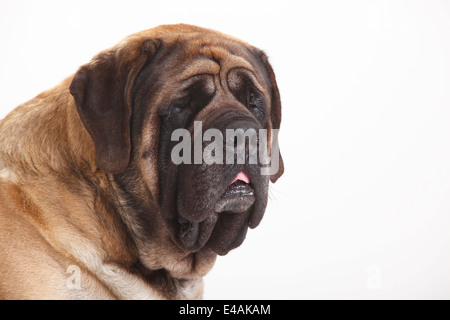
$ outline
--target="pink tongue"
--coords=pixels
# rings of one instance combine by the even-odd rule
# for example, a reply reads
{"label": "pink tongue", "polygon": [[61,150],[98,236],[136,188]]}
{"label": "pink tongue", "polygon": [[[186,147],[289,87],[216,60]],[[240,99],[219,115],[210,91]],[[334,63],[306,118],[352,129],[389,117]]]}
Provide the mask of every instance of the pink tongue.
{"label": "pink tongue", "polygon": [[240,172],[234,179],[231,184],[232,184],[237,181],[240,180],[248,184],[250,181],[249,177],[243,172]]}

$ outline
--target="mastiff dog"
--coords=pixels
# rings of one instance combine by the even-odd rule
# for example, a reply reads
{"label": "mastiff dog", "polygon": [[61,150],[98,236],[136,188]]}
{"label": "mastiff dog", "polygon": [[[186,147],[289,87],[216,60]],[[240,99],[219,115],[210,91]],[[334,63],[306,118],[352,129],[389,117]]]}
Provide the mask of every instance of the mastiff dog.
{"label": "mastiff dog", "polygon": [[[203,292],[203,277],[212,268],[217,255],[224,255],[243,243],[248,228],[255,228],[261,221],[267,204],[269,180],[275,182],[284,172],[276,136],[281,120],[281,103],[274,73],[264,52],[242,41],[215,31],[187,25],[167,25],[133,34],[112,47],[101,52],[66,80],[16,108],[0,122],[0,299],[201,299]],[[250,143],[245,144],[244,162],[211,162],[205,155],[213,136],[206,134],[210,128],[224,135],[230,130],[269,130],[266,136],[257,135],[257,149],[265,141],[271,161],[278,164],[270,174],[261,173],[267,162],[249,161]],[[181,128],[194,139],[182,142],[194,150],[179,149]],[[239,156],[237,139],[233,138],[231,158]],[[217,147],[210,155],[224,154],[228,147]],[[205,136],[196,144],[196,132]]]}

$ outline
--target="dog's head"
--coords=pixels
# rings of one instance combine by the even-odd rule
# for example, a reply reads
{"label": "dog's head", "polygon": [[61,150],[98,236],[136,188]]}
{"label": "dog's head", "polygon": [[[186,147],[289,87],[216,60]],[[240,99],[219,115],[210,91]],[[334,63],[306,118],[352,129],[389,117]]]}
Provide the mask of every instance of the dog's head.
{"label": "dog's head", "polygon": [[[223,255],[243,243],[248,227],[255,228],[262,219],[267,203],[269,178],[273,183],[283,174],[283,164],[278,152],[277,138],[272,129],[279,129],[281,118],[281,104],[274,73],[263,52],[241,41],[214,31],[186,25],[160,27],[135,34],[125,39],[116,46],[99,54],[76,74],[70,88],[80,117],[95,145],[95,157],[98,167],[107,173],[120,201],[124,221],[131,230],[142,261],[149,268],[164,268],[178,276],[203,276],[213,264],[216,254]],[[263,173],[271,164],[261,158],[267,152],[278,164],[271,174]]]}

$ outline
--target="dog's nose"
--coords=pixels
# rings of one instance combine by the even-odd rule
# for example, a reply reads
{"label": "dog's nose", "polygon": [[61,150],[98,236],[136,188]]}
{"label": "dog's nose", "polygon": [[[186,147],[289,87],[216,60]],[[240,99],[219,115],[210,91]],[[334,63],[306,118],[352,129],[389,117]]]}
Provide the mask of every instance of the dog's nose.
{"label": "dog's nose", "polygon": [[259,129],[262,128],[261,124],[257,121],[249,111],[239,106],[230,104],[232,105],[227,105],[221,106],[220,110],[208,124],[206,128],[219,130],[223,139],[223,148],[225,160],[225,164],[257,164],[258,140]]}
{"label": "dog's nose", "polygon": [[[253,120],[242,119],[244,120],[236,120],[229,123],[228,124],[225,130],[227,158],[227,164],[229,164],[232,159],[238,164],[256,164],[257,162],[256,156],[258,151],[258,126]],[[230,159],[232,153],[234,158]]]}

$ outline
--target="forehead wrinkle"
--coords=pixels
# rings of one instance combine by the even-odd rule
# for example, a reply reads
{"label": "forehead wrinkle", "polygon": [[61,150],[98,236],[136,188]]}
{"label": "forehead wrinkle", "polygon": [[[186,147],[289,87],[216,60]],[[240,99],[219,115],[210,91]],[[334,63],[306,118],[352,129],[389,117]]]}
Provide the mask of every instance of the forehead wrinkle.
{"label": "forehead wrinkle", "polygon": [[189,63],[182,72],[180,79],[186,80],[194,76],[201,74],[210,74],[214,75],[219,74],[220,70],[220,65],[216,62],[207,58],[198,58]]}
{"label": "forehead wrinkle", "polygon": [[254,73],[255,73],[255,71],[252,65],[244,58],[240,56],[234,55],[232,55],[227,58],[226,64],[228,64],[228,69],[239,68],[246,69],[251,72]]}
{"label": "forehead wrinkle", "polygon": [[245,57],[245,54],[240,48],[236,47],[230,48],[218,46],[212,47],[206,47],[203,51],[205,55],[209,56],[212,60],[217,61],[221,64],[222,69],[226,69],[226,73],[230,69],[234,67],[238,67],[242,68],[247,69],[252,72],[256,72],[255,71],[252,65],[247,59],[242,56],[243,54]]}

